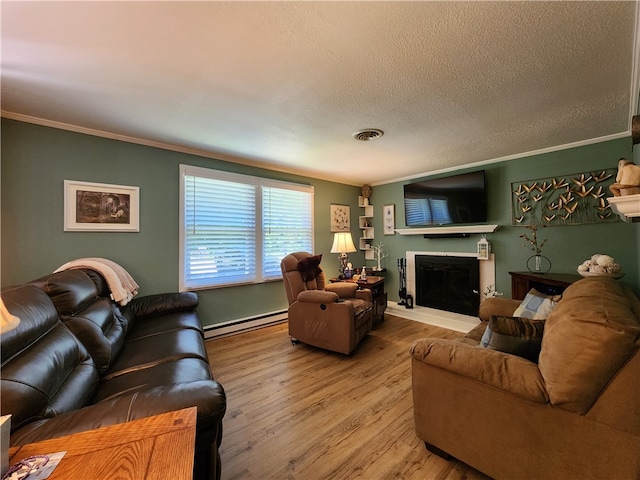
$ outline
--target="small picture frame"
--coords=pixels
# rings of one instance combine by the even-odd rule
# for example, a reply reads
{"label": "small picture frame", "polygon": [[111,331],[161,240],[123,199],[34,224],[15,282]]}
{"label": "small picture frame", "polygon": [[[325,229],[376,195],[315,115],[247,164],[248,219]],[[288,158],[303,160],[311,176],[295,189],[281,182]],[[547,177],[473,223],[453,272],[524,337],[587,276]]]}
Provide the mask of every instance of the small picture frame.
{"label": "small picture frame", "polygon": [[348,205],[344,205],[330,204],[330,211],[331,231],[332,233],[339,232],[350,232],[350,208]]}
{"label": "small picture frame", "polygon": [[383,210],[383,231],[384,235],[395,235],[395,204],[387,204],[389,205],[384,205]]}
{"label": "small picture frame", "polygon": [[139,232],[139,187],[64,180],[64,231],[80,231],[85,232],[92,231],[115,232]]}

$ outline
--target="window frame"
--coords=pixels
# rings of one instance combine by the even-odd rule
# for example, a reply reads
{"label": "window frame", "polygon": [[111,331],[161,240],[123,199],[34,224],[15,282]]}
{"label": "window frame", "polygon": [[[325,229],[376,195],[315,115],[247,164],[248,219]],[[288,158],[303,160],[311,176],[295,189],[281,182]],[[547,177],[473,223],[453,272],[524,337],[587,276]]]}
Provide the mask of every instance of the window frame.
{"label": "window frame", "polygon": [[[263,214],[264,188],[271,188],[304,192],[309,194],[310,203],[309,207],[311,244],[311,251],[314,251],[315,243],[314,200],[315,193],[313,185],[290,182],[252,175],[243,174],[203,167],[181,164],[179,170],[180,193],[179,208],[179,291],[191,291],[222,288],[244,285],[258,284],[282,280],[282,275],[272,276],[264,276],[265,265],[263,256],[264,248],[265,228]],[[253,186],[255,194],[255,217],[256,221],[255,240],[255,279],[219,284],[187,285],[186,272],[186,253],[187,240],[186,223],[186,192],[185,177],[207,178],[214,180],[233,182]]]}

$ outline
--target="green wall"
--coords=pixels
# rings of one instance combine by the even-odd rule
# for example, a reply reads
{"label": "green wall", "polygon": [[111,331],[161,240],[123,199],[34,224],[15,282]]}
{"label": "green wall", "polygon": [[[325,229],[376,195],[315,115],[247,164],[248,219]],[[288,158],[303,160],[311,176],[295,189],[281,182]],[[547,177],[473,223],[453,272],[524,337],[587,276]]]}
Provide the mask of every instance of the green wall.
{"label": "green wall", "polygon": [[[524,227],[511,226],[511,197],[510,186],[511,182],[521,181],[615,168],[620,157],[632,158],[631,140],[627,138],[504,162],[486,166],[489,216],[487,223],[501,225],[497,231],[487,235],[496,258],[496,289],[509,297],[511,292],[511,278],[508,271],[526,271],[526,262],[533,252],[523,247],[519,235],[527,231]],[[542,252],[552,261],[552,273],[575,273],[578,265],[595,253],[605,253],[614,257],[626,273],[622,281],[633,289],[636,293],[640,293],[639,271],[640,267],[640,223],[631,224],[620,221],[615,223],[568,226],[552,226],[539,230],[539,239],[549,238]],[[377,232],[382,230],[382,206],[388,204],[396,204],[396,228],[404,228],[403,185],[417,180],[374,186],[371,202],[375,207],[376,242],[382,241],[390,255],[386,260],[387,274],[386,284],[390,299],[398,300],[397,258],[403,257],[406,251],[434,251],[475,252],[480,235],[474,235],[465,239],[425,239],[421,236],[380,236]]]}
{"label": "green wall", "polygon": [[[337,271],[337,255],[329,253],[332,241],[329,222],[329,205],[333,203],[351,205],[352,233],[356,243],[360,233],[357,227],[359,188],[346,185],[239,165],[221,161],[10,120],[2,118],[1,213],[1,282],[3,286],[25,282],[46,274],[71,259],[90,256],[110,257],[128,269],[141,286],[141,295],[178,289],[178,253],[179,163],[187,164],[310,184],[315,187],[315,252],[324,254],[323,266],[330,274]],[[632,155],[630,139],[623,139],[486,166],[489,192],[489,223],[502,225],[498,231],[488,235],[497,260],[497,289],[510,296],[510,271],[524,270],[530,251],[522,247],[520,236],[524,228],[510,226],[510,182],[613,168],[619,157]],[[573,273],[580,262],[596,253],[608,253],[623,265],[626,275],[622,281],[639,293],[640,247],[640,224],[613,224],[548,227],[540,235],[549,239],[543,252],[552,260],[554,272]],[[63,232],[63,183],[64,179],[140,186],[140,233]],[[404,228],[403,181],[374,187],[371,201],[375,209],[376,243],[382,241],[390,255],[382,262],[387,268],[387,290],[391,300],[398,301],[397,259],[405,256],[407,250],[475,252],[478,235],[465,239],[425,239],[420,236],[382,236],[382,207],[386,204],[396,204],[396,228]],[[286,309],[286,299],[282,283],[278,282],[200,291],[202,321],[206,325],[252,317]],[[364,264],[363,254],[357,252],[349,256],[356,267]],[[376,263],[368,260],[367,265],[373,267]]]}
{"label": "green wall", "polygon": [[[357,199],[360,189],[356,187],[276,172],[185,154],[10,120],[2,118],[1,213],[1,286],[26,282],[49,273],[71,259],[95,256],[109,258],[123,265],[141,286],[140,295],[178,290],[179,194],[179,167],[181,163],[314,185],[315,194],[315,252],[325,253],[325,267],[337,266],[337,255],[329,253],[333,238],[330,232],[329,204],[334,203],[351,205],[352,215],[357,214]],[[64,179],[135,186],[140,186],[140,233],[63,232]],[[235,320],[287,309],[286,295],[281,281],[267,283],[200,291],[200,315],[205,325]],[[364,262],[363,255],[357,253],[350,256],[358,263]],[[358,236],[357,223],[352,220],[353,236]]]}

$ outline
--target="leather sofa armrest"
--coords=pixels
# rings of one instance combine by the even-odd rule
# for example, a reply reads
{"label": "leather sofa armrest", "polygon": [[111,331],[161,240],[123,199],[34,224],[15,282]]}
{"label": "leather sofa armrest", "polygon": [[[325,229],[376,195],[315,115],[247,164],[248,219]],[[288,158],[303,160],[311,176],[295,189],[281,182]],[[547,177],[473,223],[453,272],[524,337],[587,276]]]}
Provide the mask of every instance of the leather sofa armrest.
{"label": "leather sofa armrest", "polygon": [[517,309],[521,302],[520,300],[491,297],[486,299],[480,304],[479,311],[479,318],[483,321],[489,321],[492,315],[501,316],[513,316],[513,312]]}
{"label": "leather sofa armrest", "polygon": [[187,311],[195,310],[198,306],[199,302],[199,296],[194,292],[182,292],[178,293],[167,293],[157,294],[134,298],[127,306],[136,318],[165,314],[170,312]]}
{"label": "leather sofa armrest", "polygon": [[373,299],[372,298],[372,293],[370,289],[360,289],[362,290],[357,290],[355,293],[355,298],[361,299],[366,301],[370,303],[372,303]]}
{"label": "leather sofa armrest", "polygon": [[410,351],[414,362],[421,362],[479,382],[493,388],[515,395],[524,399],[540,403],[547,403],[549,399],[545,386],[544,380],[537,365],[520,357],[493,350],[467,344],[459,341],[436,338],[423,338],[415,341],[412,345]]}
{"label": "leather sofa armrest", "polygon": [[325,285],[325,290],[327,291],[336,293],[341,299],[353,298],[355,297],[358,287],[357,283],[343,282],[338,282]]}
{"label": "leather sofa armrest", "polygon": [[35,421],[11,434],[11,445],[22,445],[39,441],[126,422],[192,406],[198,406],[198,429],[202,429],[213,423],[221,423],[226,410],[226,397],[223,387],[215,380],[203,380],[180,384],[156,387],[129,395],[124,395],[50,418]]}
{"label": "leather sofa armrest", "polygon": [[307,290],[299,293],[296,301],[310,303],[335,303],[340,299],[337,293],[333,292],[326,291],[320,290]]}

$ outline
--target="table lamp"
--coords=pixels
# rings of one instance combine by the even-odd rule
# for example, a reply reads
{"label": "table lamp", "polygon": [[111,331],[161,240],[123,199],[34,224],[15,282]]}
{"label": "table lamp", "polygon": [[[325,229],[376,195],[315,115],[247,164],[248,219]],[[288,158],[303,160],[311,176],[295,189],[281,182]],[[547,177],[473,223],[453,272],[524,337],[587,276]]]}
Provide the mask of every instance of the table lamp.
{"label": "table lamp", "polygon": [[333,244],[330,253],[339,253],[339,259],[340,265],[339,270],[340,274],[340,278],[343,278],[345,268],[347,267],[348,259],[347,253],[351,253],[356,251],[356,249],[350,232],[339,232],[334,235]]}

